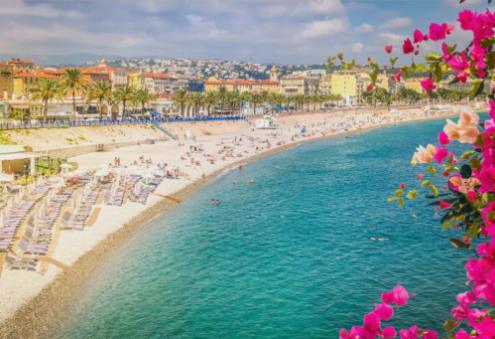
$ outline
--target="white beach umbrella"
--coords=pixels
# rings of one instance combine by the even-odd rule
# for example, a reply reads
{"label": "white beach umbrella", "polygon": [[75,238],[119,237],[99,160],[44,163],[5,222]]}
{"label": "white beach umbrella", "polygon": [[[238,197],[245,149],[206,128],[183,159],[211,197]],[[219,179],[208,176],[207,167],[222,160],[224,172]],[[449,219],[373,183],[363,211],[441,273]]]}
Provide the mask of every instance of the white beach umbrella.
{"label": "white beach umbrella", "polygon": [[9,182],[13,181],[13,177],[10,175],[3,173],[0,172],[0,182]]}

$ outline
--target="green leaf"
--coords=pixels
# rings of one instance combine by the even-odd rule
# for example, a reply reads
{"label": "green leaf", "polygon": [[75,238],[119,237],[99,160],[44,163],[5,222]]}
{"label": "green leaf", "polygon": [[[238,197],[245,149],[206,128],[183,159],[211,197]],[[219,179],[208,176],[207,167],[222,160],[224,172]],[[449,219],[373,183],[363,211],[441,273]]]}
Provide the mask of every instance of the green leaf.
{"label": "green leaf", "polygon": [[390,63],[393,68],[398,60],[398,57],[394,57],[390,58]]}
{"label": "green leaf", "polygon": [[449,222],[444,222],[442,225],[442,231],[444,231],[451,228],[452,226],[453,225]]}
{"label": "green leaf", "polygon": [[459,323],[455,321],[451,320],[453,319],[449,319],[444,322],[443,326],[446,331],[450,332],[452,331],[459,326]]}
{"label": "green leaf", "polygon": [[435,185],[434,184],[430,184],[429,186],[430,190],[435,197],[438,197],[439,192]]}
{"label": "green leaf", "polygon": [[406,197],[407,197],[407,199],[411,200],[415,200],[417,198],[418,194],[417,190],[413,190],[409,191]]}
{"label": "green leaf", "polygon": [[440,54],[436,53],[430,53],[426,55],[426,60],[430,62],[440,61],[442,60],[442,56]]}
{"label": "green leaf", "polygon": [[472,245],[464,242],[458,239],[453,238],[449,239],[449,240],[454,247],[459,248],[471,248]]}
{"label": "green leaf", "polygon": [[431,175],[435,175],[437,173],[437,169],[435,167],[431,166],[430,166],[426,169]]}
{"label": "green leaf", "polygon": [[426,180],[422,182],[421,185],[422,187],[426,187],[431,185],[431,181],[427,180]]}
{"label": "green leaf", "polygon": [[387,198],[387,202],[391,203],[389,202],[393,202],[397,199],[394,197],[389,197]]}
{"label": "green leaf", "polygon": [[495,37],[492,37],[485,39],[481,41],[481,46],[487,48],[493,46],[495,43]]}
{"label": "green leaf", "polygon": [[480,159],[476,158],[474,158],[471,160],[471,164],[472,168],[473,168],[479,171],[481,168],[481,166]]}
{"label": "green leaf", "polygon": [[337,56],[340,61],[343,61],[344,57],[344,54],[342,53],[338,53]]}
{"label": "green leaf", "polygon": [[397,189],[394,193],[395,196],[400,197],[403,195],[403,190],[401,189]]}
{"label": "green leaf", "polygon": [[401,198],[400,197],[397,201],[400,207],[403,208],[404,206],[404,200]]}
{"label": "green leaf", "polygon": [[461,155],[461,159],[464,160],[468,159],[471,156],[477,153],[474,151],[467,151],[465,152]]}
{"label": "green leaf", "polygon": [[473,97],[477,97],[483,90],[484,86],[484,82],[481,80],[474,80],[473,83],[470,94]]}

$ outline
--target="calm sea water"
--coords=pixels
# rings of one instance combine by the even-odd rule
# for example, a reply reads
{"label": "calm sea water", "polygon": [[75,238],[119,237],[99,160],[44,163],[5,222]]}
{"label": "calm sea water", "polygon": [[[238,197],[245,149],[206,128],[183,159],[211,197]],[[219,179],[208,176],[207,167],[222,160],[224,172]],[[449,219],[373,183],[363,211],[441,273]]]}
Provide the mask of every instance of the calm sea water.
{"label": "calm sea water", "polygon": [[[247,166],[241,173],[237,170],[226,173],[171,212],[148,225],[103,263],[87,278],[90,289],[84,290],[76,312],[59,336],[66,338],[336,338],[340,328],[360,323],[363,315],[379,300],[380,292],[400,283],[417,295],[408,306],[398,311],[394,324],[408,327],[415,321],[421,325],[439,329],[455,303],[454,295],[463,289],[465,278],[463,266],[467,253],[453,248],[448,243],[449,234],[440,231],[439,223],[424,200],[401,209],[384,201],[400,182],[414,183],[416,170],[408,164],[416,144],[434,142],[442,121],[411,124],[307,144]],[[215,208],[209,201],[213,198],[221,199],[221,205]],[[253,185],[245,184],[250,177],[256,179]]]}

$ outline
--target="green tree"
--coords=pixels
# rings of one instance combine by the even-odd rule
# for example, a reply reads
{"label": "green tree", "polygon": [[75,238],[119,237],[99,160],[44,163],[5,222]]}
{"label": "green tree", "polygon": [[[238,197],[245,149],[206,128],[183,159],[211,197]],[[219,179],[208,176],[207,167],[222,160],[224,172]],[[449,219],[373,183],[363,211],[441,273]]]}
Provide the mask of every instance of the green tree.
{"label": "green tree", "polygon": [[127,118],[126,110],[127,104],[128,102],[133,100],[134,98],[135,89],[134,87],[129,85],[130,84],[126,84],[123,86],[119,87],[117,91],[115,93],[116,98],[122,103],[123,112],[122,115],[122,121],[126,116]]}
{"label": "green tree", "polygon": [[110,84],[106,81],[99,81],[92,84],[88,89],[87,95],[89,100],[98,100],[99,119],[102,120],[103,116],[102,107],[104,101],[108,99],[112,92]]}
{"label": "green tree", "polygon": [[141,105],[141,113],[145,113],[146,105],[156,100],[158,97],[156,94],[152,93],[146,88],[142,88],[137,90],[134,92],[134,100]]}
{"label": "green tree", "polygon": [[75,97],[78,92],[85,92],[87,82],[85,80],[80,70],[76,68],[68,68],[62,76],[62,80],[61,84],[63,91],[66,91],[70,93],[72,97],[72,113],[75,114],[76,112],[76,101]]}
{"label": "green tree", "polygon": [[41,100],[43,103],[43,121],[45,122],[47,121],[47,117],[48,103],[52,100],[56,98],[61,96],[60,86],[59,86],[58,82],[52,79],[41,79],[36,86],[32,89],[31,94],[32,92],[32,98],[36,100]]}
{"label": "green tree", "polygon": [[174,95],[172,100],[173,100],[174,105],[180,107],[180,114],[183,118],[184,115],[185,107],[188,100],[188,94],[186,90],[184,89],[178,89],[180,90],[176,91]]}
{"label": "green tree", "polygon": [[212,91],[208,91],[210,92],[206,92],[204,96],[204,103],[207,109],[208,115],[209,117],[211,114],[211,108],[217,105],[218,101],[218,97],[216,93]]}

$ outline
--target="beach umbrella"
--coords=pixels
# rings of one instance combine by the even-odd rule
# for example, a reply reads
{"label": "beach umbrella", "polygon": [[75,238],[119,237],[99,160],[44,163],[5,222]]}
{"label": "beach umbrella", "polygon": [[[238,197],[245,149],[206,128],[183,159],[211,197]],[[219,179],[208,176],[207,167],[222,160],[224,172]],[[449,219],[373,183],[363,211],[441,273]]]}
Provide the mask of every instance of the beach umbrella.
{"label": "beach umbrella", "polygon": [[13,177],[7,174],[3,173],[0,172],[0,182],[9,182],[13,181]]}

